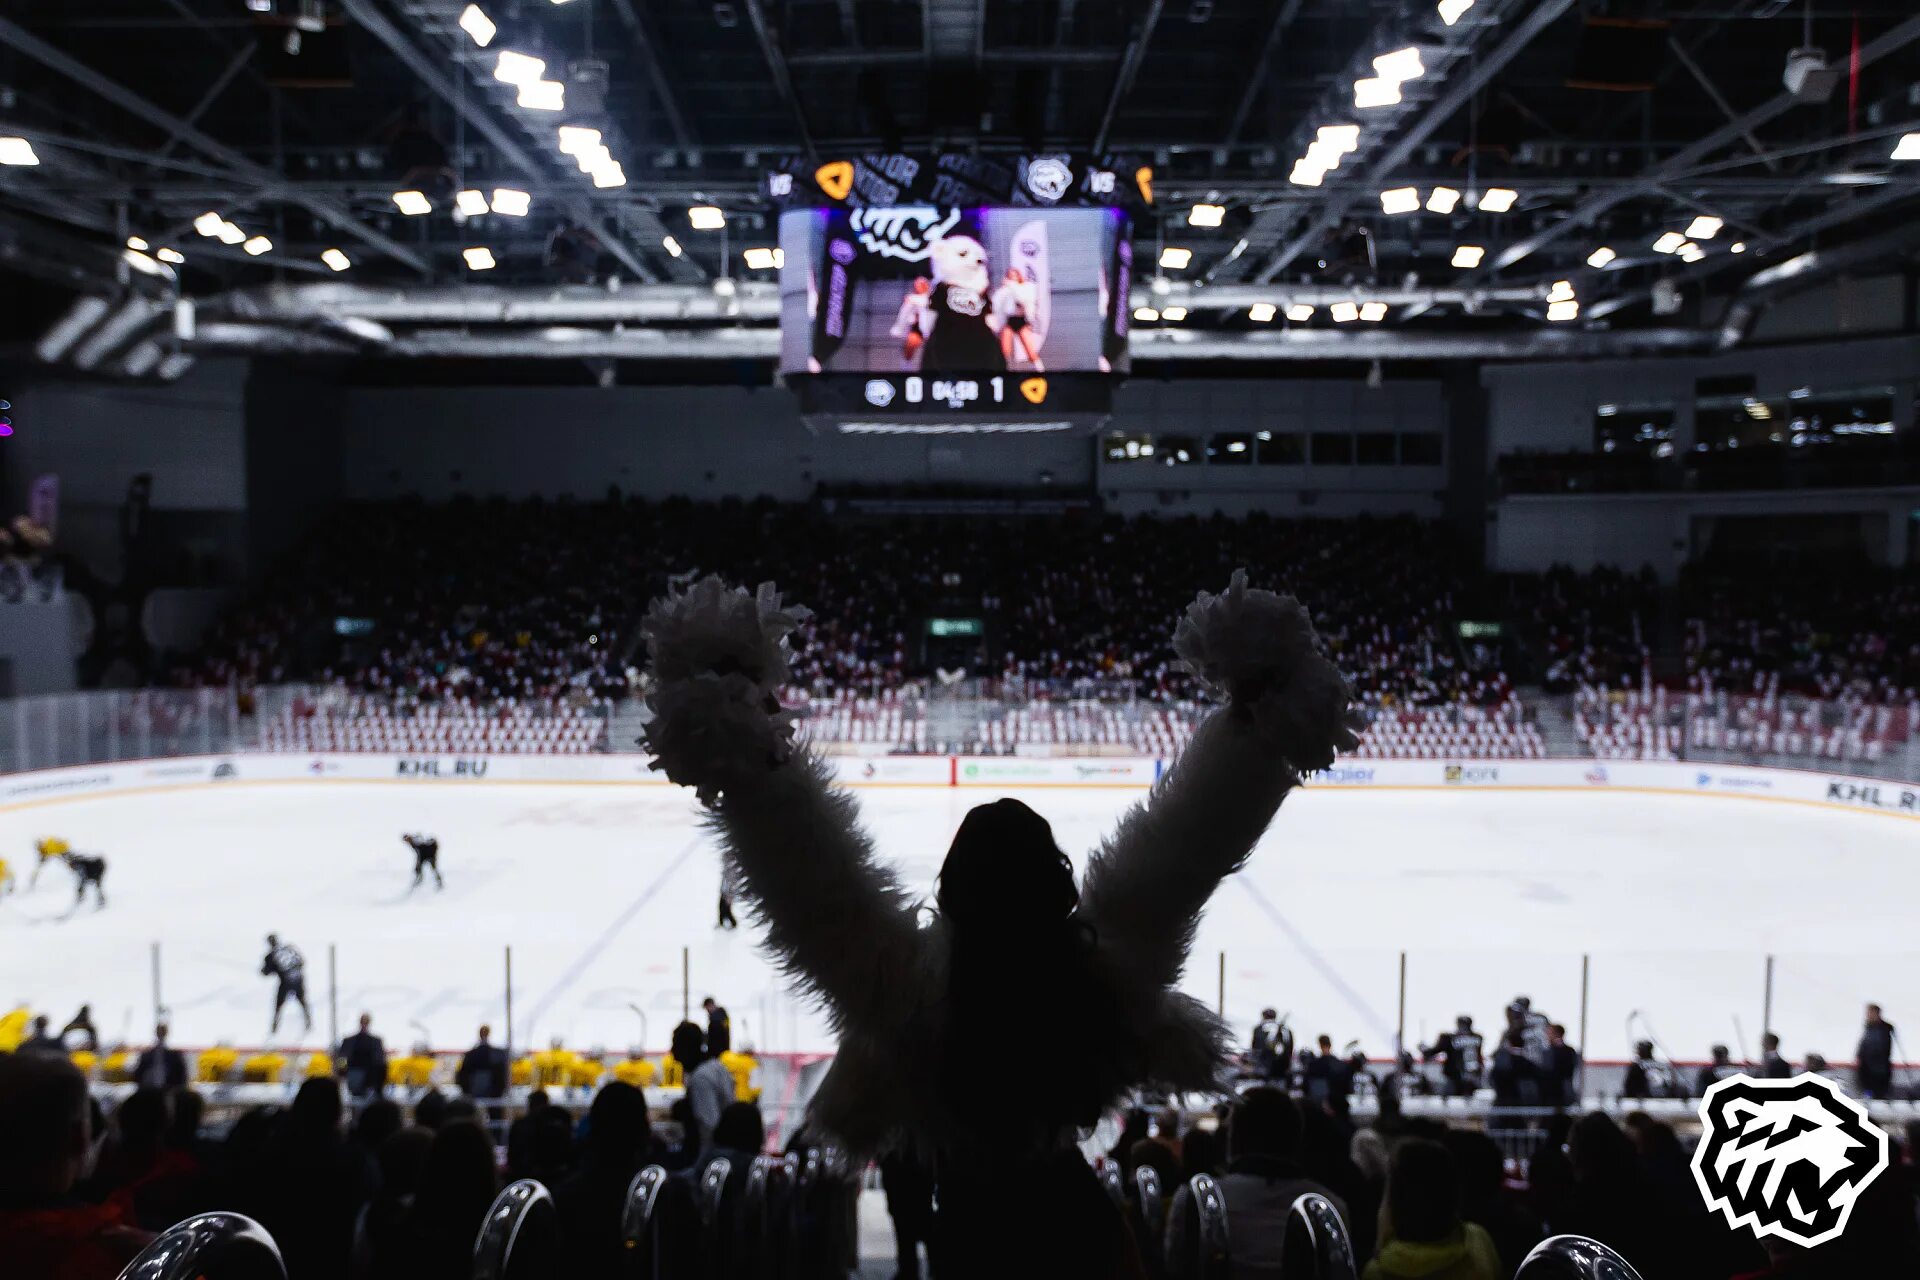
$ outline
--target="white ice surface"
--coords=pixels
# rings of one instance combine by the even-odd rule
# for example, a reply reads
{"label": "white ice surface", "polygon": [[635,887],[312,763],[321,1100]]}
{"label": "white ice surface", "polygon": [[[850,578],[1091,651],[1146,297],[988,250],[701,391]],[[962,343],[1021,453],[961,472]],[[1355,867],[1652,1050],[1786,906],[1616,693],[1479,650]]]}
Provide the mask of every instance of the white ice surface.
{"label": "white ice surface", "polygon": [[[733,1010],[737,1037],[769,1052],[831,1049],[823,1019],[787,993],[745,923],[737,935],[715,933],[716,855],[684,793],[656,786],[329,782],[219,785],[157,794],[89,798],[0,812],[0,848],[24,890],[0,902],[0,1003],[27,1002],[62,1021],[87,1000],[107,1038],[144,1036],[153,1011],[152,944],[159,943],[161,995],[181,1045],[265,1040],[271,984],[258,974],[265,932],[276,931],[306,952],[315,1031],[283,1023],[281,1041],[322,1042],[332,984],[343,1029],[364,1008],[391,1042],[463,1047],[481,1020],[504,1028],[505,947],[512,945],[514,1041],[623,1048],[638,1041],[645,1010],[648,1048],[658,1052],[682,1009],[682,947],[686,947],[693,1004],[712,992]],[[1677,1058],[1702,1058],[1711,1042],[1759,1038],[1767,954],[1776,955],[1773,1022],[1790,1053],[1851,1059],[1863,1001],[1877,999],[1897,1024],[1920,1018],[1920,826],[1894,818],[1730,796],[1316,789],[1291,798],[1246,873],[1222,887],[1201,930],[1186,986],[1212,1003],[1225,956],[1226,1012],[1243,1033],[1266,1002],[1288,1012],[1302,1040],[1322,1031],[1381,1056],[1391,1050],[1403,949],[1407,953],[1407,1038],[1427,1038],[1465,1011],[1491,1032],[1507,1000],[1522,992],[1579,1036],[1582,953],[1591,957],[1586,1047],[1592,1057],[1624,1057],[1636,1009]],[[858,793],[869,827],[915,889],[926,894],[962,813],[991,793],[936,788],[873,788]],[[1051,819],[1060,844],[1078,859],[1141,792],[1053,788],[1015,793]],[[73,901],[70,872],[50,864],[29,893],[33,838],[50,833],[109,859],[107,908],[60,919]],[[411,858],[401,832],[437,834],[447,889],[410,892]]]}

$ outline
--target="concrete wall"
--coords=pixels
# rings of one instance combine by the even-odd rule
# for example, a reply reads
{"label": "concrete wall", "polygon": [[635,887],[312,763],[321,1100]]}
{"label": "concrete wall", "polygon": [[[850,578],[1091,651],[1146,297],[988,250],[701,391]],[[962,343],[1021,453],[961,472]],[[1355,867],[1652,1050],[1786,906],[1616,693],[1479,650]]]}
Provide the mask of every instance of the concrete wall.
{"label": "concrete wall", "polygon": [[1651,566],[1662,581],[1672,582],[1687,559],[1705,547],[1695,546],[1713,516],[1859,515],[1869,520],[1868,528],[1884,529],[1884,546],[1868,550],[1883,553],[1882,563],[1896,566],[1907,563],[1910,523],[1920,516],[1920,487],[1869,490],[1684,494],[1523,495],[1503,499],[1492,514],[1488,546],[1490,567],[1505,572],[1538,572],[1559,564],[1587,568],[1603,565],[1629,569]]}
{"label": "concrete wall", "polygon": [[[1130,434],[1206,436],[1231,432],[1291,434],[1388,432],[1448,434],[1450,410],[1438,381],[1394,381],[1373,389],[1355,380],[1275,380],[1159,381],[1133,380],[1118,391],[1110,432]],[[1298,466],[1232,465],[1164,466],[1162,451],[1154,459],[1113,463],[1097,454],[1096,485],[1110,507],[1118,511],[1242,515],[1258,510],[1282,515],[1441,514],[1447,482],[1445,445],[1440,466],[1332,465],[1308,461]]]}

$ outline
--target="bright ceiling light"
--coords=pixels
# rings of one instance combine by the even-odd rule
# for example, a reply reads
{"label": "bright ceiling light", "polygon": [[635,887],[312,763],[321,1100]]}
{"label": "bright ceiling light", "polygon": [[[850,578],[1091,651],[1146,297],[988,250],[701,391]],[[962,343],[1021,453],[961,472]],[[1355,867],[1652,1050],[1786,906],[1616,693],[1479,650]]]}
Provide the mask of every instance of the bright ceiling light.
{"label": "bright ceiling light", "polygon": [[559,111],[564,109],[564,84],[557,81],[536,80],[521,85],[516,101],[522,107],[535,110]]}
{"label": "bright ceiling light", "polygon": [[146,254],[131,249],[122,251],[122,259],[134,268],[144,274],[169,278],[175,274],[168,268],[162,265]]}
{"label": "bright ceiling light", "polygon": [[1413,187],[1404,187],[1381,192],[1381,202],[1384,213],[1391,215],[1403,214],[1417,210],[1421,203],[1418,189]]}
{"label": "bright ceiling light", "polygon": [[258,256],[271,250],[273,246],[271,240],[263,235],[257,235],[245,240],[242,247],[249,256]]}
{"label": "bright ceiling light", "polygon": [[1891,159],[1898,161],[1920,161],[1920,132],[1912,132],[1902,136],[1891,155]]}
{"label": "bright ceiling light", "polygon": [[771,270],[774,266],[774,256],[773,251],[770,247],[756,246],[745,249],[743,258],[747,267],[756,270]]}
{"label": "bright ceiling light", "polygon": [[1472,7],[1474,0],[1439,0],[1437,11],[1444,24],[1451,27]]}
{"label": "bright ceiling light", "polygon": [[1188,309],[1183,306],[1171,306],[1162,309],[1162,318],[1167,321],[1172,322],[1184,321],[1188,313]]}
{"label": "bright ceiling light", "polygon": [[1607,246],[1602,246],[1595,249],[1586,259],[1588,266],[1598,269],[1605,267],[1617,258],[1616,252]]}
{"label": "bright ceiling light", "polygon": [[1652,246],[1656,252],[1667,253],[1675,253],[1688,243],[1687,237],[1677,232],[1667,232],[1655,240]]}
{"label": "bright ceiling light", "polygon": [[1555,302],[1573,300],[1575,296],[1573,285],[1567,279],[1554,282],[1547,296],[1549,302]]}
{"label": "bright ceiling light", "polygon": [[1357,109],[1368,109],[1398,104],[1402,96],[1398,82],[1382,78],[1368,78],[1354,81],[1354,104]]}
{"label": "bright ceiling light", "polygon": [[627,182],[623,167],[617,162],[610,162],[595,169],[592,174],[593,182],[596,188],[608,188],[624,186]]}
{"label": "bright ceiling light", "polygon": [[1698,262],[1706,256],[1706,250],[1697,244],[1689,243],[1678,252],[1678,256],[1685,262],[1690,263]]}
{"label": "bright ceiling light", "polygon": [[497,26],[477,4],[469,4],[461,13],[458,24],[473,40],[476,45],[483,48],[489,45],[497,32]]}
{"label": "bright ceiling light", "polygon": [[1249,308],[1248,316],[1251,321],[1258,323],[1268,323],[1273,321],[1278,313],[1278,309],[1275,304],[1262,302],[1254,304]]}
{"label": "bright ceiling light", "polygon": [[695,206],[688,209],[689,224],[696,230],[716,230],[725,226],[726,220],[723,211],[713,206]]}
{"label": "bright ceiling light", "polygon": [[1734,242],[1730,247],[1730,252],[1737,254],[1746,252],[1747,246],[1745,242]]}
{"label": "bright ceiling light", "polygon": [[497,264],[496,260],[488,247],[481,246],[469,248],[463,251],[463,257],[469,269],[476,271],[493,269]]}
{"label": "bright ceiling light", "polygon": [[1503,213],[1509,211],[1517,201],[1517,192],[1512,189],[1495,187],[1488,189],[1481,194],[1477,207],[1481,212]]}
{"label": "bright ceiling light", "polygon": [[1363,322],[1376,323],[1382,321],[1386,317],[1388,310],[1387,304],[1375,301],[1360,305],[1359,317]]}
{"label": "bright ceiling light", "polygon": [[484,215],[490,210],[484,193],[475,189],[466,189],[458,192],[456,196],[456,209],[463,215],[469,217]]}
{"label": "bright ceiling light", "polygon": [[541,81],[547,65],[544,60],[510,50],[502,50],[497,56],[494,78],[501,82],[516,85],[523,85]]}
{"label": "bright ceiling light", "polygon": [[247,239],[246,233],[234,223],[223,223],[216,233],[216,238],[223,243],[230,245],[239,244]]}
{"label": "bright ceiling light", "polygon": [[351,266],[351,262],[347,255],[337,248],[329,248],[320,255],[321,261],[335,272],[341,272],[346,270]]}
{"label": "bright ceiling light", "polygon": [[0,165],[21,166],[37,166],[40,162],[29,141],[21,137],[0,137]]}
{"label": "bright ceiling light", "polygon": [[1360,314],[1358,306],[1351,302],[1337,302],[1330,307],[1330,317],[1337,323],[1347,323],[1357,320]]}
{"label": "bright ceiling light", "polygon": [[672,258],[680,258],[683,254],[684,250],[675,237],[669,234],[663,237],[662,245]]}
{"label": "bright ceiling light", "polygon": [[498,188],[492,191],[490,206],[493,212],[504,216],[519,217],[527,216],[530,206],[530,195],[525,190]]}
{"label": "bright ceiling light", "polygon": [[1713,239],[1724,226],[1723,220],[1715,216],[1702,214],[1696,217],[1690,224],[1685,233],[1688,240],[1703,241]]}
{"label": "bright ceiling light", "polygon": [[1315,308],[1311,304],[1297,303],[1289,306],[1286,313],[1288,320],[1295,323],[1303,323],[1311,320],[1315,312]]}
{"label": "bright ceiling light", "polygon": [[1548,320],[1554,322],[1562,322],[1574,320],[1578,317],[1580,308],[1578,301],[1564,300],[1551,303],[1548,308],[1547,315]]}
{"label": "bright ceiling light", "polygon": [[1416,79],[1425,74],[1425,69],[1418,47],[1409,46],[1374,58],[1372,63],[1379,78],[1397,83]]}
{"label": "bright ceiling light", "polygon": [[1441,214],[1450,214],[1459,204],[1462,194],[1456,189],[1444,186],[1436,186],[1430,193],[1426,202],[1426,209]]}
{"label": "bright ceiling light", "polygon": [[221,227],[225,224],[225,220],[217,213],[209,211],[195,218],[192,223],[193,228],[201,235],[205,237],[212,237],[218,234]]}
{"label": "bright ceiling light", "polygon": [[136,236],[130,236],[126,242],[126,247],[138,251],[145,252],[150,249],[149,243],[143,238]]}
{"label": "bright ceiling light", "polygon": [[1160,313],[1157,309],[1147,306],[1143,306],[1135,309],[1132,317],[1137,321],[1149,323],[1159,321]]}
{"label": "bright ceiling light", "polygon": [[1167,246],[1162,251],[1159,258],[1159,265],[1166,269],[1184,269],[1190,264],[1192,257],[1191,249],[1175,246]]}
{"label": "bright ceiling light", "polygon": [[164,262],[175,265],[183,265],[186,259],[176,250],[170,247],[162,247],[157,252],[155,256]]}
{"label": "bright ceiling light", "polygon": [[1357,150],[1360,132],[1360,126],[1356,124],[1322,126],[1316,130],[1316,143],[1325,148],[1332,148],[1339,154],[1350,153]]}
{"label": "bright ceiling light", "polygon": [[419,190],[396,191],[391,198],[401,213],[408,216],[420,216],[429,213],[432,208],[431,201]]}
{"label": "bright ceiling light", "polygon": [[602,144],[595,143],[583,146],[574,153],[576,163],[581,172],[590,174],[596,170],[614,162],[610,150]]}
{"label": "bright ceiling light", "polygon": [[1296,162],[1288,177],[1291,184],[1309,187],[1316,187],[1322,184],[1325,172],[1324,168],[1304,158]]}
{"label": "bright ceiling light", "polygon": [[557,131],[559,149],[562,154],[577,155],[583,150],[598,146],[601,142],[602,136],[600,130],[579,126],[560,126]]}
{"label": "bright ceiling light", "polygon": [[1451,265],[1457,268],[1471,269],[1479,266],[1484,256],[1484,248],[1480,246],[1467,245],[1458,246],[1451,260]]}
{"label": "bright ceiling light", "polygon": [[1190,210],[1187,219],[1190,226],[1211,228],[1223,225],[1225,211],[1224,206],[1206,203],[1195,203]]}

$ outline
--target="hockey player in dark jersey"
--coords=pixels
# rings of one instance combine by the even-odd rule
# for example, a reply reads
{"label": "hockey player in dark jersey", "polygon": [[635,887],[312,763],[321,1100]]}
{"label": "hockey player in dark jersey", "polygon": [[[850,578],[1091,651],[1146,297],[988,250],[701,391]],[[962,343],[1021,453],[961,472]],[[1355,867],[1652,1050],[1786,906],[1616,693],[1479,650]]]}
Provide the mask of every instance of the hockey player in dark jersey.
{"label": "hockey player in dark jersey", "polygon": [[1440,1060],[1448,1096],[1470,1096],[1482,1085],[1485,1065],[1483,1037],[1474,1030],[1471,1016],[1461,1015],[1456,1018],[1456,1029],[1437,1037],[1433,1045],[1423,1048],[1422,1055],[1424,1061]]}
{"label": "hockey player in dark jersey", "polygon": [[437,889],[444,889],[444,883],[437,865],[438,847],[437,839],[431,836],[419,834],[408,834],[402,838],[412,849],[415,855],[414,875],[410,890],[420,887],[425,872],[431,871]]}
{"label": "hockey player in dark jersey", "polygon": [[310,1031],[312,1024],[311,1013],[307,1003],[304,980],[304,960],[298,949],[289,944],[282,944],[274,934],[268,934],[266,940],[268,951],[263,961],[261,973],[276,979],[276,990],[271,1028],[271,1033],[277,1034],[282,1007],[290,999],[297,1002],[303,1015],[306,1029]]}
{"label": "hockey player in dark jersey", "polygon": [[96,910],[104,908],[104,896],[102,884],[107,863],[104,858],[97,855],[69,852],[60,856],[76,875],[76,895],[73,906],[69,913],[77,912],[83,902],[88,888],[92,887],[96,900]]}

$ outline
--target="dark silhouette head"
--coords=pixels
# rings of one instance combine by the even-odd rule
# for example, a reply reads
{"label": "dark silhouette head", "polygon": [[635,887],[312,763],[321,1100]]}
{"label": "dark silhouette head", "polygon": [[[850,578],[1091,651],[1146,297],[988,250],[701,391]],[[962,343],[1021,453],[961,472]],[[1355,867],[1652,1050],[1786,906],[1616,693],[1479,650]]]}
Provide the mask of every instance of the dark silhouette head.
{"label": "dark silhouette head", "polygon": [[1024,803],[1011,799],[1002,799],[970,809],[954,838],[940,875],[936,899],[940,912],[957,932],[1047,929],[1067,922],[1079,903],[1071,863],[1055,842],[1049,823]]}
{"label": "dark silhouette head", "polygon": [[671,1054],[689,1073],[706,1061],[707,1056],[704,1030],[694,1023],[689,1021],[676,1025],[671,1038]]}
{"label": "dark silhouette head", "polygon": [[1229,1160],[1250,1156],[1292,1157],[1299,1148],[1303,1124],[1299,1108],[1291,1098],[1277,1089],[1263,1087],[1248,1090],[1234,1107],[1228,1120],[1227,1143]]}
{"label": "dark silhouette head", "polygon": [[1438,1242],[1448,1239],[1460,1228],[1462,1187],[1458,1169],[1452,1154],[1439,1142],[1417,1138],[1403,1141],[1393,1153],[1386,1193],[1386,1217],[1394,1238],[1412,1243]]}
{"label": "dark silhouette head", "polygon": [[759,1110],[751,1103],[735,1102],[723,1109],[713,1131],[712,1140],[714,1146],[751,1155],[760,1153],[765,1144],[764,1122]]}
{"label": "dark silhouette head", "polygon": [[632,1085],[616,1081],[604,1086],[596,1096],[589,1110],[587,1133],[587,1151],[594,1164],[603,1169],[625,1170],[636,1163],[646,1150],[651,1132],[645,1095]]}

